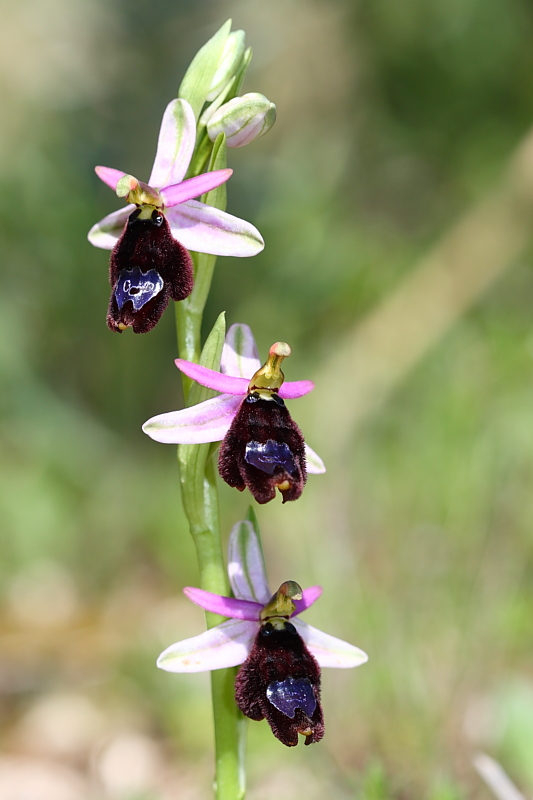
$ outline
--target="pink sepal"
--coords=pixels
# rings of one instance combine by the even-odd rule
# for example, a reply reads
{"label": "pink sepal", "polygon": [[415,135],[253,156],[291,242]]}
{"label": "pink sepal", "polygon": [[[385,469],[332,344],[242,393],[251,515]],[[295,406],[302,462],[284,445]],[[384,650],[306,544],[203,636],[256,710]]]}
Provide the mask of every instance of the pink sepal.
{"label": "pink sepal", "polygon": [[127,174],[126,173],[116,169],[103,166],[96,166],[95,171],[98,177],[107,185],[112,189],[115,190],[119,180]]}
{"label": "pink sepal", "polygon": [[347,642],[332,636],[309,625],[301,620],[294,620],[294,624],[307,647],[321,667],[346,668],[354,668],[366,662],[369,658],[365,652]]}
{"label": "pink sepal", "polygon": [[254,621],[258,621],[262,605],[259,603],[222,596],[194,587],[185,587],[183,590],[184,594],[193,602],[208,611],[222,615],[230,618]]}
{"label": "pink sepal", "polygon": [[240,257],[247,257],[255,255],[264,249],[264,242],[258,230],[251,224],[221,210],[194,200],[188,200],[167,210],[166,215],[173,235],[181,244],[189,250],[217,255]]}
{"label": "pink sepal", "polygon": [[307,470],[308,474],[323,474],[326,472],[326,468],[322,460],[315,451],[306,444],[305,445],[305,453],[307,466]]}
{"label": "pink sepal", "polygon": [[130,215],[136,209],[132,203],[107,215],[92,227],[88,234],[88,238],[91,244],[97,247],[110,250],[113,249],[124,229]]}
{"label": "pink sepal", "polygon": [[250,327],[242,323],[235,323],[230,326],[226,335],[221,358],[221,372],[235,377],[250,378],[261,366],[258,350]]}
{"label": "pink sepal", "polygon": [[313,586],[304,590],[302,600],[295,600],[296,610],[292,616],[298,615],[313,605],[320,597],[323,590],[321,586]]}
{"label": "pink sepal", "polygon": [[202,174],[173,185],[163,187],[160,191],[161,196],[166,207],[172,207],[184,202],[200,196],[225,183],[232,176],[233,169],[223,169]]}
{"label": "pink sepal", "polygon": [[228,575],[233,592],[236,598],[258,603],[263,607],[270,600],[271,594],[268,584],[264,559],[258,536],[253,524],[248,520],[242,520],[234,525],[230,534],[228,545]]}
{"label": "pink sepal", "polygon": [[223,394],[214,398],[184,409],[155,416],[147,421],[142,427],[144,432],[156,441],[172,444],[195,444],[212,442],[222,440],[227,432],[238,408],[240,401],[232,395]]}
{"label": "pink sepal", "polygon": [[177,184],[183,180],[189,166],[194,151],[196,136],[196,121],[193,109],[187,101],[182,99],[174,99],[169,103],[164,112],[159,135],[156,155],[150,177],[148,181],[149,185],[157,188]]}
{"label": "pink sepal", "polygon": [[230,619],[213,628],[208,630],[197,636],[176,643],[167,648],[159,657],[157,661],[157,667],[170,672],[198,672],[218,669],[235,666],[244,662],[250,652],[257,630],[257,622]]}

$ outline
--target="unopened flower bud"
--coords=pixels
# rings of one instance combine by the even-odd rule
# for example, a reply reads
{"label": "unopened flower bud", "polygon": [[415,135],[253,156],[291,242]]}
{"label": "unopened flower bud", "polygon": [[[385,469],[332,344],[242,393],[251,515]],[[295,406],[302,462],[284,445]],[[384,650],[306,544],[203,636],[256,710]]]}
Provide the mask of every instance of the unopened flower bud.
{"label": "unopened flower bud", "polygon": [[213,142],[221,132],[225,133],[227,146],[232,147],[240,147],[248,144],[265,134],[273,125],[276,119],[276,106],[260,93],[249,93],[241,97],[237,97],[224,104],[213,114],[208,123],[207,128],[209,137]]}
{"label": "unopened flower bud", "polygon": [[236,73],[244,54],[245,46],[245,34],[243,30],[238,30],[229,34],[225,43],[221,58],[210,86],[206,99],[208,101],[214,100],[223,90]]}

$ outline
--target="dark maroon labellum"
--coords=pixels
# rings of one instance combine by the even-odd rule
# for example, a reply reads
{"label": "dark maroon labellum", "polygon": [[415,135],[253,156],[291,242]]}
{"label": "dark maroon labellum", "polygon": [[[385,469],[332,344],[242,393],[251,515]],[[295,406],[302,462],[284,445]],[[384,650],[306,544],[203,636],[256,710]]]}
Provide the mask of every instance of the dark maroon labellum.
{"label": "dark maroon labellum", "polygon": [[316,661],[309,651],[292,623],[276,618],[274,622],[267,622],[263,624],[256,637],[251,653],[241,667],[236,678],[236,703],[245,715],[257,721],[266,718],[275,736],[287,746],[298,745],[298,734],[304,734],[306,745],[319,741],[324,735],[323,713],[320,701],[320,669]]}
{"label": "dark maroon labellum", "polygon": [[111,253],[110,266],[110,282],[113,289],[107,316],[107,323],[111,330],[119,332],[128,327],[132,327],[135,333],[144,333],[152,329],[159,320],[170,299],[183,301],[193,289],[193,277],[192,260],[187,250],[173,238],[168,222],[162,212],[155,208],[147,218],[149,207],[141,207],[132,212],[121,236]]}
{"label": "dark maroon labellum", "polygon": [[291,417],[282,399],[275,392],[270,399],[266,399],[254,391],[247,396],[241,405],[221,445],[218,464],[221,477],[231,486],[242,491],[247,486],[257,502],[263,504],[273,499],[278,487],[283,497],[283,502],[300,498],[307,477],[304,440],[300,430]]}

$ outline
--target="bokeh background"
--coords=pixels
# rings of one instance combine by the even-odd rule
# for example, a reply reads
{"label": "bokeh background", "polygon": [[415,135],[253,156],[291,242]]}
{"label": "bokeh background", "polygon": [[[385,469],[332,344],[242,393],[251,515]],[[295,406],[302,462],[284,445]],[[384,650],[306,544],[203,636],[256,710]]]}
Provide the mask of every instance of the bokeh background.
{"label": "bokeh background", "polygon": [[[328,735],[320,746],[287,750],[272,737],[266,723],[249,724],[249,798],[258,800],[278,797],[453,800],[489,797],[471,761],[482,750],[498,760],[525,793],[533,793],[533,247],[533,8],[528,0],[344,0],[158,0],[28,0],[3,6],[0,34],[0,205],[2,289],[0,296],[1,443],[0,786],[1,800],[202,800],[211,796],[212,736],[207,675],[173,676],[154,669],[155,656],[169,643],[203,630],[202,612],[182,599],[180,588],[197,582],[195,559],[180,506],[175,449],[154,443],[140,432],[142,421],[181,403],[172,312],[148,336],[112,335],[105,326],[108,254],[87,244],[87,229],[117,204],[92,171],[100,163],[148,176],[162,113],[193,54],[229,16],[255,51],[244,89],[263,92],[278,105],[278,121],[268,137],[230,154],[229,211],[253,221],[265,235],[266,249],[254,259],[220,259],[206,316],[206,331],[223,308],[228,320],[252,324],[262,353],[277,339],[289,341],[294,351],[285,371],[289,379],[313,378],[318,389],[292,409],[308,440],[328,462],[325,477],[311,476],[302,499],[282,508],[278,501],[259,510],[271,582],[322,583],[325,595],[307,620],[368,650],[370,663],[357,671],[325,671],[322,682]],[[224,532],[245,514],[250,498],[220,486]]]}

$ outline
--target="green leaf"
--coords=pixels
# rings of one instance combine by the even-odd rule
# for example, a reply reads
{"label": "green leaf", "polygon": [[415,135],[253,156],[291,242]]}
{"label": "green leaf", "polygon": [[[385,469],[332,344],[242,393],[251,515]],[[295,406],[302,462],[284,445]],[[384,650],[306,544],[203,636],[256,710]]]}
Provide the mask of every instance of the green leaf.
{"label": "green leaf", "polygon": [[228,19],[206,44],[201,48],[193,59],[185,75],[179,88],[178,96],[188,101],[192,107],[197,120],[205,103],[212,82],[221,59],[225,44],[231,30],[232,19]]}
{"label": "green leaf", "polygon": [[[214,324],[212,329],[208,336],[202,351],[199,361],[200,365],[214,370],[219,371],[222,351],[225,337],[225,312],[221,312]],[[194,381],[187,399],[187,406],[195,405],[217,395],[216,391],[203,386]]]}
{"label": "green leaf", "polygon": [[248,520],[252,525],[260,542],[260,531],[257,516],[253,507],[249,506],[246,516],[246,520]]}

